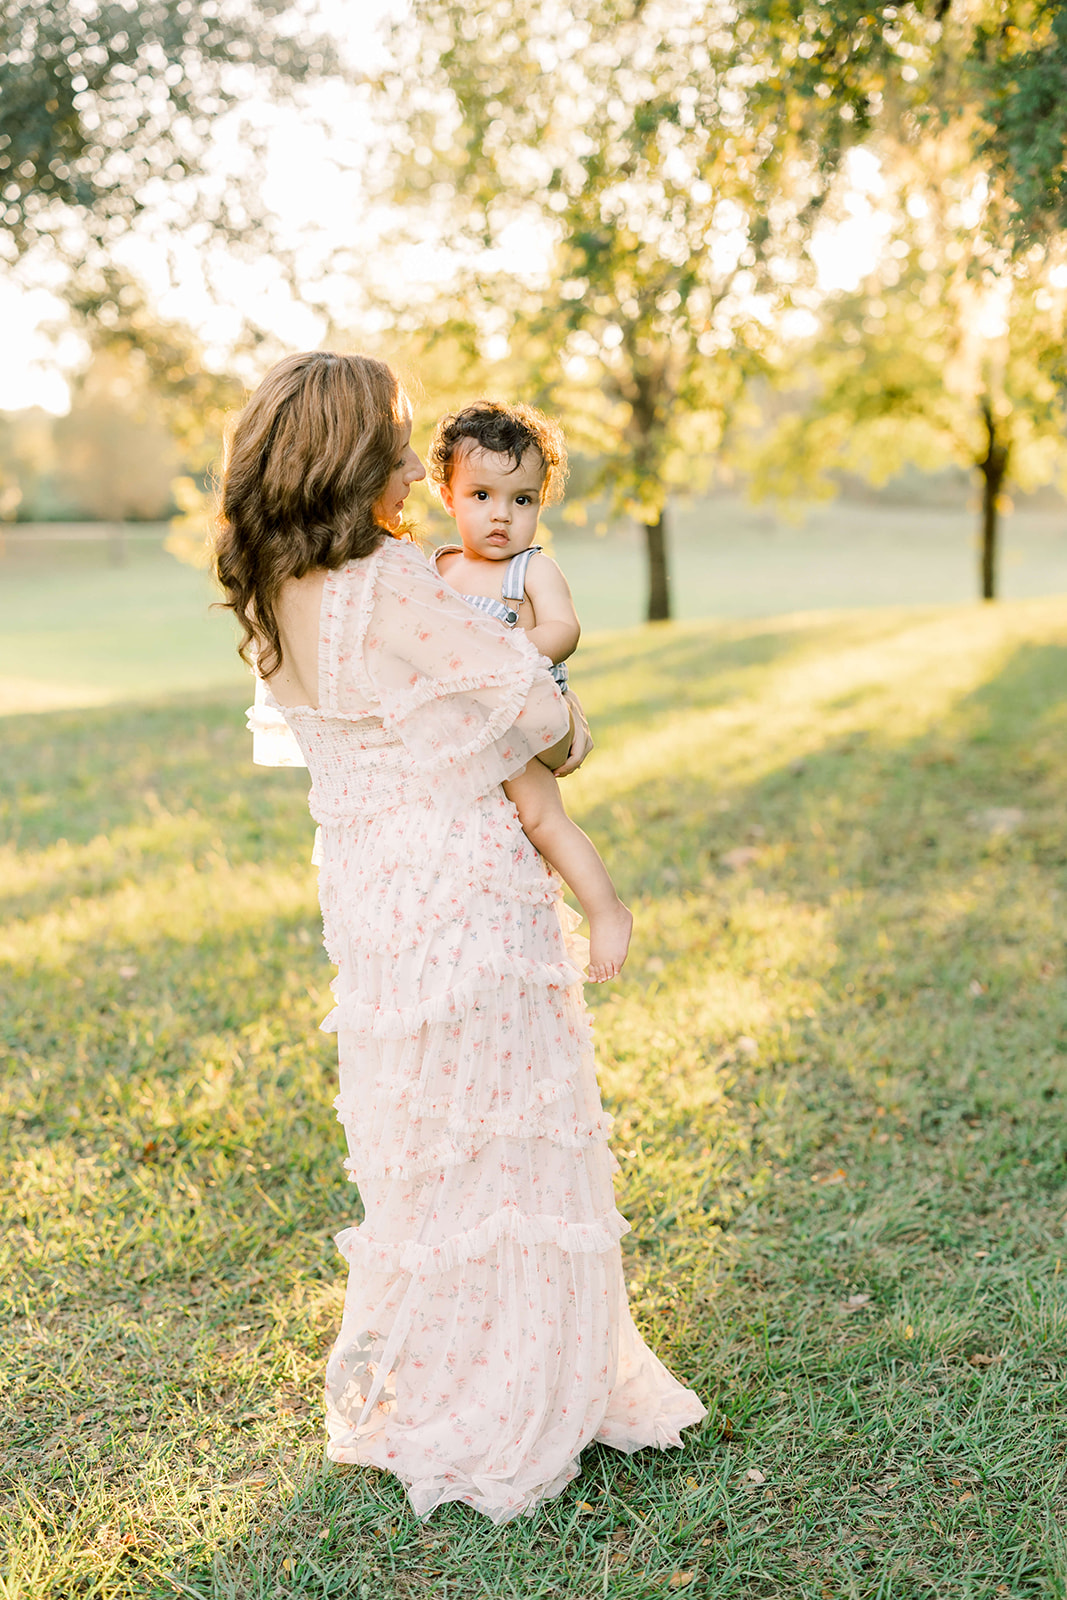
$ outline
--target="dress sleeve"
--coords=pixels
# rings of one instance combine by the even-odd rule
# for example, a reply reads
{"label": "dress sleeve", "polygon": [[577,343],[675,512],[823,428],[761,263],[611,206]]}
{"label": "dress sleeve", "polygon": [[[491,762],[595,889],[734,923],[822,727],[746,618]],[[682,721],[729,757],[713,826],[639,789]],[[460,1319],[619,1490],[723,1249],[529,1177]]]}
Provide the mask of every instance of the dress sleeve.
{"label": "dress sleeve", "polygon": [[247,726],[253,736],[252,761],[256,765],[279,767],[305,767],[306,763],[298,743],[279,708],[270,700],[267,685],[256,672],[254,704],[247,709]]}
{"label": "dress sleeve", "polygon": [[379,556],[362,639],[362,666],[367,687],[379,705],[383,724],[400,739],[419,769],[431,776],[436,787],[456,801],[472,799],[521,770],[529,760],[558,743],[568,732],[570,715],[547,669],[550,665],[520,631],[511,632],[500,622],[470,606],[436,574],[415,546],[399,544],[386,546]]}

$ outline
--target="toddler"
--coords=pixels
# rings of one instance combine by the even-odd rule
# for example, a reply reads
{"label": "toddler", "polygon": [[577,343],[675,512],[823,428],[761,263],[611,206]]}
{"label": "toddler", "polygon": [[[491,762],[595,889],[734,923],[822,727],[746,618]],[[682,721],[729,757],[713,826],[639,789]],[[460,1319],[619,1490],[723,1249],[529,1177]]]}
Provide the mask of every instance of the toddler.
{"label": "toddler", "polygon": [[[560,497],[566,473],[566,454],[561,431],[534,407],[481,401],[441,420],[434,433],[429,456],[430,472],[446,509],[455,520],[461,543],[439,547],[433,557],[439,573],[473,605],[526,632],[539,651],[553,662],[553,675],[564,690],[567,685],[566,661],[578,644],[580,629],[567,581],[557,564],[534,543],[541,507]],[[589,979],[601,983],[618,975],[627,954],[632,922],[593,843],[565,813],[555,775],[536,758],[504,787],[531,842],[572,889],[588,921],[590,933]]]}

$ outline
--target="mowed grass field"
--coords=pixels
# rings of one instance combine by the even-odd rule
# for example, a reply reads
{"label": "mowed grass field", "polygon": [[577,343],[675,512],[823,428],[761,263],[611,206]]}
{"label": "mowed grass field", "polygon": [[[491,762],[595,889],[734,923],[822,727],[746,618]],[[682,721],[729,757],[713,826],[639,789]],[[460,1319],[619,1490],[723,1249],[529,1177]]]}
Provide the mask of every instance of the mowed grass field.
{"label": "mowed grass field", "polygon": [[251,769],[240,685],[0,720],[3,932],[0,936],[3,1372],[0,1598],[189,1596],[201,1600],[649,1600],[661,1596],[891,1599],[1067,1595],[1067,1073],[1067,600],[968,606],[689,622],[603,634],[584,645],[575,676],[595,725],[599,749],[566,789],[569,807],[598,842],[638,918],[633,954],[620,983],[591,991],[605,1101],[614,1115],[627,1274],[638,1324],[661,1356],[702,1393],[711,1415],[680,1453],[587,1451],[581,1477],[533,1518],[498,1530],[454,1506],[419,1524],[389,1476],[323,1464],[320,1392],[324,1357],[340,1318],[344,1269],[330,1236],[359,1215],[333,1113],[334,1043],[316,1028],[329,1003],[302,773]]}
{"label": "mowed grass field", "polygon": [[[233,631],[209,606],[216,595],[208,576],[178,561],[163,548],[168,528],[162,524],[129,528],[120,567],[109,564],[116,552],[97,526],[0,527],[0,714],[112,703],[187,689],[212,690],[240,684],[245,676],[233,650]],[[968,601],[977,591],[974,512],[962,506],[936,508],[845,500],[800,509],[791,518],[733,495],[677,502],[669,511],[674,614],[682,620],[768,616],[804,610]],[[637,625],[645,617],[646,565],[642,534],[630,525],[615,526],[605,537],[565,522],[558,511],[550,511],[546,536],[569,579],[587,638],[603,630]],[[1024,507],[1004,519],[999,588],[1006,599],[1067,593],[1067,507]],[[426,515],[428,492],[418,487],[413,515]],[[434,537],[444,539],[447,525],[439,515]]]}

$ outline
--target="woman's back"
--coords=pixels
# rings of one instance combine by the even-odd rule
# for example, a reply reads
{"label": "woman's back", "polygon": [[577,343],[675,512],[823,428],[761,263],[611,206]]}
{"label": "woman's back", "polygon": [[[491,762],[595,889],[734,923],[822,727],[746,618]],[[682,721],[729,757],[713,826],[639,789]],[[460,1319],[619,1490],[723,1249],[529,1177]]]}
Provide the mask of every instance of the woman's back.
{"label": "woman's back", "polygon": [[282,661],[270,680],[271,693],[280,705],[317,707],[319,694],[318,671],[322,596],[328,572],[320,567],[299,578],[289,578],[283,583],[275,603],[275,609],[282,649]]}

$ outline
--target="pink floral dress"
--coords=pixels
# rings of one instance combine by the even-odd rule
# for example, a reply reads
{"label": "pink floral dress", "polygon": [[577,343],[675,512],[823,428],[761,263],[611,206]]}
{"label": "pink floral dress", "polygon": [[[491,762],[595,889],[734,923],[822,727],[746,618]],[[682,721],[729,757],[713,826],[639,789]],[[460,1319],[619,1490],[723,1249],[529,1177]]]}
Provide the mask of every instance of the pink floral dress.
{"label": "pink floral dress", "polygon": [[[326,1370],[328,1454],[335,1461],[371,1463],[398,1475],[420,1517],[447,1500],[463,1501],[502,1523],[555,1494],[577,1473],[580,1450],[594,1439],[627,1451],[680,1444],[680,1430],[705,1415],[699,1399],[675,1380],[641,1340],[628,1312],[618,1240],[629,1227],[614,1206],[608,1118],[601,1111],[580,970],[568,950],[560,886],[525,836],[500,784],[566,733],[568,712],[532,644],[458,598],[410,543],[387,539],[374,554],[328,574],[322,601],[318,707],[283,708],[311,776],[310,809],[321,827],[320,888],[327,948],[338,969],[335,1009],[322,1025],[339,1036],[340,1093],[335,1103],[349,1143],[346,1165],[364,1203],[364,1221],[337,1236],[349,1273],[343,1321]],[[283,762],[277,705],[264,696],[252,715],[261,760]]]}

